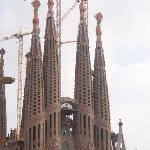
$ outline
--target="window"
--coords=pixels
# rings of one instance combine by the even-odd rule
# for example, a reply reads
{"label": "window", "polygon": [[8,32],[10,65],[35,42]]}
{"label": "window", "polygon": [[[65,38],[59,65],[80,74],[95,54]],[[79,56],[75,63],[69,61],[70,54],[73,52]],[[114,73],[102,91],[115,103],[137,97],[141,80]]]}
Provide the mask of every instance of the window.
{"label": "window", "polygon": [[86,115],[84,115],[83,118],[84,124],[84,128],[86,128]]}
{"label": "window", "polygon": [[47,140],[47,120],[45,120],[45,143]]}
{"label": "window", "polygon": [[36,139],[36,126],[33,126],[33,143]]}
{"label": "window", "polygon": [[50,130],[52,127],[52,115],[50,115]]}
{"label": "window", "polygon": [[103,142],[103,129],[101,129],[101,142]]}

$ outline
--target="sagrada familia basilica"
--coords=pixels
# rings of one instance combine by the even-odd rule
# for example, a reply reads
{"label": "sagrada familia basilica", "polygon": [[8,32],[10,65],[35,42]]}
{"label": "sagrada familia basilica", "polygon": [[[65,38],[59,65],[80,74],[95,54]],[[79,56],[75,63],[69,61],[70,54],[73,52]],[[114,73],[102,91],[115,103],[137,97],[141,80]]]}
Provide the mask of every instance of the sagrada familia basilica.
{"label": "sagrada familia basilica", "polygon": [[[78,28],[76,57],[75,72],[75,80],[74,99],[67,97],[61,97],[61,79],[59,70],[60,62],[58,59],[58,53],[56,36],[55,21],[53,10],[53,0],[48,0],[48,11],[46,21],[44,49],[44,53],[42,57],[40,38],[40,32],[38,10],[40,4],[39,0],[35,0],[32,4],[34,8],[33,27],[30,52],[26,54],[26,75],[24,91],[24,95],[20,136],[21,141],[16,140],[15,134],[16,130],[12,130],[8,137],[6,137],[6,109],[5,86],[0,83],[0,141],[1,139],[0,150],[75,150],[115,150],[115,139],[113,143],[112,136],[110,118],[110,110],[108,90],[106,75],[104,52],[102,45],[102,41],[101,37],[102,33],[100,25],[103,17],[101,13],[96,14],[97,27],[96,25],[96,43],[95,50],[94,71],[92,71],[91,66],[89,47],[89,41],[87,25],[85,17],[85,9],[83,0],[80,3],[80,20]],[[4,64],[3,54],[4,56],[4,50],[0,50],[0,77],[4,76],[3,68]]]}

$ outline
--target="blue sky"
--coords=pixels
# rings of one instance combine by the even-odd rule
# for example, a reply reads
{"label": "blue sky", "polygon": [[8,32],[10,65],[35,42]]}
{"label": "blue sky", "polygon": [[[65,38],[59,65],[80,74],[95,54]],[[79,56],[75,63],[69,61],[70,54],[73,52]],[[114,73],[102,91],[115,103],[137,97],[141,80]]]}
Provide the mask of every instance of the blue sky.
{"label": "blue sky", "polygon": [[[104,17],[102,24],[102,38],[106,61],[107,76],[109,89],[112,129],[117,132],[118,130],[118,119],[122,118],[124,124],[123,128],[127,150],[149,150],[150,148],[149,140],[150,128],[150,91],[149,93],[150,85],[150,18],[150,0],[132,0],[128,1],[124,0],[89,0],[89,34],[90,42],[91,62],[93,67],[95,44],[95,30],[96,22],[94,16],[100,10]],[[0,38],[6,35],[10,35],[12,33],[18,32],[20,24],[21,25],[30,29],[22,29],[26,32],[32,29],[32,20],[33,10],[29,0],[25,2],[22,0],[12,0],[14,1],[6,0],[0,0]],[[62,46],[62,96],[68,96],[73,97],[74,83],[74,70],[76,46],[75,44],[67,45]],[[5,60],[5,75],[16,77],[17,73],[17,40],[11,40],[4,42],[0,42],[0,48],[2,47],[6,49]],[[78,6],[76,8],[63,22],[63,28],[62,32],[63,36],[63,41],[72,40],[76,40],[79,18]],[[6,89],[7,97],[8,127],[8,129],[16,127],[16,88],[17,82],[12,85],[7,85]],[[41,41],[43,44],[43,36],[45,25],[45,20],[47,8],[46,4],[48,0],[41,0],[40,17],[41,37]],[[64,12],[73,4],[73,0],[62,0],[63,12]],[[30,35],[24,39],[24,55],[30,48]],[[25,58],[24,60],[24,68],[25,66]]]}

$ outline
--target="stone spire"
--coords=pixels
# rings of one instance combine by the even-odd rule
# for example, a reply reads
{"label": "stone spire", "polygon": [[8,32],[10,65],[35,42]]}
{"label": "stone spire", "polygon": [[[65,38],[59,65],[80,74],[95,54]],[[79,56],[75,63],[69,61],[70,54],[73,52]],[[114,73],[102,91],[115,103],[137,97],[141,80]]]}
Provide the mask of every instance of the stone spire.
{"label": "stone spire", "polygon": [[75,100],[78,105],[77,108],[77,113],[75,117],[75,134],[76,150],[80,150],[91,149],[93,150],[93,127],[92,120],[93,122],[92,95],[92,81],[91,66],[89,48],[89,42],[87,29],[87,25],[85,19],[85,15],[86,9],[83,0],[82,0],[80,4],[80,20],[78,32],[77,43],[76,61],[75,72]]}
{"label": "stone spire", "polygon": [[40,2],[39,0],[35,0],[32,2],[33,8],[34,6],[34,10],[33,25],[32,37],[31,46],[31,55],[35,55],[33,56],[39,55],[40,57],[41,53],[40,39],[39,36],[40,32],[39,23],[38,10],[40,6]]}
{"label": "stone spire", "polygon": [[[0,146],[2,146],[4,144],[6,136],[7,130],[7,126],[6,111],[6,104],[5,89],[5,84],[0,83]],[[3,57],[5,53],[5,51],[6,50],[2,49],[0,51],[0,77],[4,77],[4,68],[3,70],[4,64],[4,59]]]}
{"label": "stone spire", "polygon": [[80,7],[79,5],[80,11],[80,20],[78,33],[78,37],[77,41],[79,44],[80,45],[82,43],[86,43],[84,44],[88,43],[87,44],[89,43],[88,34],[87,28],[86,15],[86,6],[84,4],[84,0],[81,0]]}
{"label": "stone spire", "polygon": [[106,77],[105,62],[104,58],[104,54],[102,46],[101,36],[102,34],[100,26],[101,21],[103,17],[101,13],[98,13],[96,16],[97,23],[96,32],[97,39],[96,42],[95,58],[94,65],[94,79],[93,84],[94,88],[94,107],[95,119],[94,134],[94,138],[96,150],[103,150],[103,149],[107,150],[111,150],[111,138],[110,119],[109,98],[108,93],[108,89]]}
{"label": "stone spire", "polygon": [[21,128],[20,133],[20,137],[22,138],[23,136],[25,124],[27,122],[31,115],[31,111],[28,111],[32,108],[30,108],[31,102],[29,98],[29,89],[30,83],[29,85],[30,73],[29,75],[30,69],[30,52],[26,54],[26,60],[27,58],[26,67],[26,76],[25,80],[24,93],[23,105],[22,112]]}
{"label": "stone spire", "polygon": [[118,125],[119,125],[119,132],[117,138],[116,150],[121,150],[119,149],[126,150],[125,142],[124,141],[123,132],[122,128],[123,124],[121,120],[121,118]]}
{"label": "stone spire", "polygon": [[27,120],[25,123],[24,131],[25,149],[28,150],[38,149],[39,150],[43,150],[45,145],[44,138],[44,126],[45,128],[44,121],[44,97],[43,78],[43,70],[41,54],[41,50],[39,34],[40,32],[39,26],[38,9],[40,5],[40,4],[39,0],[34,0],[32,4],[34,8],[33,28],[31,43],[30,56],[29,54],[28,61],[28,65],[29,70],[27,73],[26,77],[28,87],[24,87],[29,89],[26,91],[25,95],[27,99],[27,103],[26,108],[24,108],[26,111]]}
{"label": "stone spire", "polygon": [[61,123],[60,122],[60,108],[61,110],[60,103],[60,80],[58,58],[58,51],[56,37],[55,21],[54,20],[53,7],[54,3],[53,0],[48,0],[48,11],[46,21],[45,40],[44,50],[43,65],[44,85],[44,92],[45,98],[44,96],[46,112],[45,117],[46,115],[45,124],[45,138],[46,150],[52,149],[59,150],[61,149],[60,138],[61,135],[60,130]]}
{"label": "stone spire", "polygon": [[102,34],[101,27],[100,25],[103,18],[103,17],[101,13],[98,13],[98,15],[97,13],[95,17],[97,21],[96,32],[97,39],[96,40],[96,48],[102,48],[102,44],[101,37]]}

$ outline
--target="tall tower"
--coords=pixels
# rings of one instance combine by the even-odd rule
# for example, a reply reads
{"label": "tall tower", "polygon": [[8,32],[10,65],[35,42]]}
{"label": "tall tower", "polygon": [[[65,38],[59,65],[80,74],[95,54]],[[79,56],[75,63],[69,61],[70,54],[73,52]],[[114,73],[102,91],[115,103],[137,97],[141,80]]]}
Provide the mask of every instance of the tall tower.
{"label": "tall tower", "polygon": [[[6,104],[5,89],[5,84],[0,83],[0,145],[1,147],[4,143],[6,137],[7,127],[6,111]],[[4,69],[3,71],[4,64],[4,60],[3,55],[5,54],[5,50],[3,49],[1,49],[0,52],[0,77],[4,77]]]}
{"label": "tall tower", "polygon": [[84,4],[84,0],[81,0],[80,7],[80,20],[78,32],[77,43],[76,61],[75,72],[75,100],[78,106],[77,107],[77,113],[75,117],[75,136],[76,150],[89,150],[89,149],[93,150],[93,112],[92,105],[93,107],[92,98],[92,79],[91,66],[89,48],[89,43],[87,27],[86,18],[86,8]]}
{"label": "tall tower", "polygon": [[44,85],[44,92],[45,98],[44,96],[46,113],[45,126],[45,138],[46,150],[52,149],[56,150],[60,150],[61,149],[60,138],[61,134],[60,129],[61,125],[60,120],[60,108],[61,110],[60,103],[60,84],[59,67],[58,52],[58,48],[56,38],[56,34],[54,17],[53,8],[54,3],[53,0],[48,0],[48,10],[46,22],[45,41],[44,51],[43,64]]}
{"label": "tall tower", "polygon": [[43,73],[42,58],[39,34],[40,34],[39,24],[38,11],[40,4],[39,0],[33,0],[32,4],[34,8],[33,28],[31,43],[31,45],[30,54],[27,59],[28,66],[27,66],[29,70],[27,73],[26,78],[28,84],[26,85],[28,89],[25,94],[27,103],[26,108],[24,108],[26,112],[27,119],[24,126],[24,138],[25,144],[24,142],[25,148],[23,149],[28,150],[43,150],[45,145],[44,138],[45,140],[44,133],[45,128],[44,119],[44,96],[43,77]]}
{"label": "tall tower", "polygon": [[32,112],[29,112],[30,105],[31,103],[29,97],[29,91],[30,83],[29,85],[30,81],[29,83],[30,79],[29,81],[30,77],[30,72],[29,74],[30,70],[30,52],[26,54],[26,60],[27,58],[26,67],[26,76],[24,90],[24,96],[23,103],[22,114],[21,123],[20,134],[20,138],[24,138],[23,137],[24,132],[25,124],[28,120],[28,119],[31,114],[30,113]]}
{"label": "tall tower", "polygon": [[110,118],[109,99],[108,92],[108,88],[106,78],[105,62],[104,58],[104,54],[102,46],[101,35],[102,34],[100,26],[101,21],[103,17],[101,13],[98,13],[96,16],[97,23],[96,32],[97,37],[96,44],[95,56],[94,69],[94,79],[93,84],[94,88],[94,109],[95,119],[94,132],[95,150],[111,150],[111,137]]}
{"label": "tall tower", "polygon": [[123,124],[120,118],[120,121],[118,125],[119,125],[119,132],[117,136],[117,143],[116,150],[120,150],[121,149],[122,150],[126,150],[125,142],[124,141],[123,132],[122,128]]}

